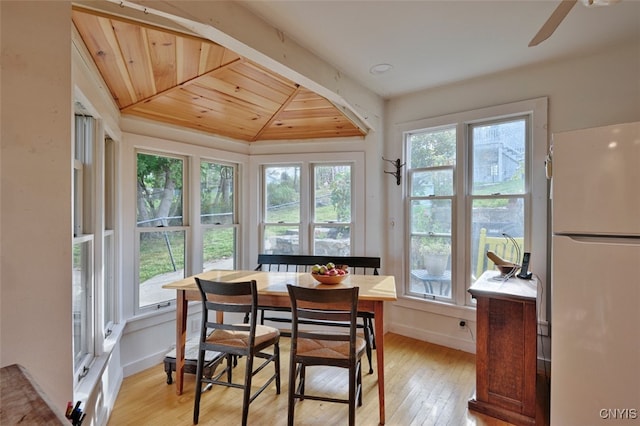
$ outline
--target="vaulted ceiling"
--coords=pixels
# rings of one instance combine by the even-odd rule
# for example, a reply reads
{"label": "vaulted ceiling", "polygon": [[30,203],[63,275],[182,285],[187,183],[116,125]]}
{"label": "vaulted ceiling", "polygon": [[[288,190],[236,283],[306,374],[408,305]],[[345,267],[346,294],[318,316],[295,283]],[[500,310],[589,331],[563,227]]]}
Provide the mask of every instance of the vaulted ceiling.
{"label": "vaulted ceiling", "polygon": [[358,126],[330,101],[308,89],[216,43],[190,35],[90,10],[75,7],[72,14],[73,23],[122,114],[130,115],[244,141],[326,138],[364,136],[367,132]]}

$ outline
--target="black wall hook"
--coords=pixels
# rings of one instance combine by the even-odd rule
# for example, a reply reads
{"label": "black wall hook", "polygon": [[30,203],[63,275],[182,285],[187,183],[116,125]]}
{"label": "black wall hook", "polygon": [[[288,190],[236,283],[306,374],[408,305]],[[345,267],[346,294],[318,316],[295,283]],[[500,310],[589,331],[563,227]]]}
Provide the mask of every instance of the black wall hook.
{"label": "black wall hook", "polygon": [[401,163],[401,161],[399,158],[394,161],[395,160],[389,160],[382,157],[383,160],[388,162],[394,165],[396,169],[396,171],[394,172],[390,172],[385,170],[384,173],[389,174],[395,176],[398,187],[401,183],[401,168],[407,163]]}

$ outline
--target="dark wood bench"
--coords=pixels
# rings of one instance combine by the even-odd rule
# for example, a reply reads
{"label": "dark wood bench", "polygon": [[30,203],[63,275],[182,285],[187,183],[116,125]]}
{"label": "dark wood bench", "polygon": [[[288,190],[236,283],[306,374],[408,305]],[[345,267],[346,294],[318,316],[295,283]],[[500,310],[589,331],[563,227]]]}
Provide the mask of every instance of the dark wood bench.
{"label": "dark wood bench", "polygon": [[[357,274],[364,274],[379,275],[379,270],[381,263],[380,257],[342,256],[293,255],[285,254],[259,254],[256,270],[267,271],[311,272],[311,268],[317,264],[322,265],[331,262],[337,265],[348,265],[350,273]],[[375,349],[375,338],[373,324],[374,316],[373,312],[359,312],[357,316],[363,320],[359,327],[363,329],[366,343],[366,352],[370,367],[369,374],[373,374],[372,361],[372,349]],[[269,321],[281,323],[291,323],[291,317],[287,315],[274,315],[269,312],[290,312],[289,308],[259,307],[260,313],[260,322]],[[322,325],[323,324],[307,321],[308,324]],[[287,335],[287,331],[283,329],[282,334]]]}

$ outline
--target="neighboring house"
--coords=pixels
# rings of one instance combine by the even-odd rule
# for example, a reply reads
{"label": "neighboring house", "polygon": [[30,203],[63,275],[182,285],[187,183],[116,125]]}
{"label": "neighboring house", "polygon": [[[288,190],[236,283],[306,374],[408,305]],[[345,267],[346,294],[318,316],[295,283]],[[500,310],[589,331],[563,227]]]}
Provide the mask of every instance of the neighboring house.
{"label": "neighboring house", "polygon": [[[252,146],[214,137],[215,149],[203,148],[212,138],[139,120],[122,119],[106,97],[104,87],[72,51],[70,2],[0,2],[2,62],[1,132],[0,289],[0,361],[3,366],[19,362],[28,369],[55,405],[64,409],[68,400],[86,400],[88,412],[102,424],[112,408],[122,377],[157,364],[175,338],[172,309],[134,318],[129,294],[120,293],[131,286],[131,258],[117,252],[118,312],[112,337],[106,338],[98,359],[83,382],[91,385],[75,387],[73,378],[72,277],[72,123],[73,102],[80,95],[103,120],[102,124],[114,141],[129,146],[153,141],[166,148],[189,144],[201,157],[226,155],[246,167],[245,177],[249,177],[253,158],[273,153],[283,156],[291,155],[291,148],[283,144]],[[300,148],[301,154],[349,150],[357,153],[366,164],[365,187],[366,212],[359,233],[367,236],[366,249],[383,257],[383,273],[395,275],[401,283],[405,276],[402,252],[406,249],[402,231],[405,213],[402,192],[386,174],[380,158],[402,158],[402,144],[396,127],[400,123],[546,96],[550,103],[547,134],[558,131],[640,120],[640,59],[638,55],[640,40],[584,55],[416,93],[412,93],[385,101],[359,88],[364,108],[381,118],[377,129],[362,140],[347,140],[344,147],[315,141]],[[448,309],[404,299],[386,308],[390,331],[466,350],[473,350],[475,343],[469,333],[457,331],[458,318],[474,319],[473,309],[457,305]],[[506,145],[486,146],[486,155],[492,159],[479,172],[488,179],[507,179],[513,171],[511,163],[519,154]],[[133,158],[119,154],[117,187],[130,196]],[[538,244],[546,240],[547,194],[532,200],[538,212],[533,219],[541,234]],[[124,206],[113,220],[122,229],[134,220],[134,199],[121,196],[116,205]],[[547,257],[532,255],[532,270],[546,278],[548,267]],[[252,267],[256,252],[248,250],[239,261],[244,268]],[[115,239],[120,245],[129,236],[119,232]],[[255,187],[246,199],[250,207],[256,193]],[[548,348],[538,356],[549,359]],[[244,235],[243,243],[249,246],[250,236]],[[249,210],[245,219],[255,218]],[[543,168],[542,161],[531,166]]]}

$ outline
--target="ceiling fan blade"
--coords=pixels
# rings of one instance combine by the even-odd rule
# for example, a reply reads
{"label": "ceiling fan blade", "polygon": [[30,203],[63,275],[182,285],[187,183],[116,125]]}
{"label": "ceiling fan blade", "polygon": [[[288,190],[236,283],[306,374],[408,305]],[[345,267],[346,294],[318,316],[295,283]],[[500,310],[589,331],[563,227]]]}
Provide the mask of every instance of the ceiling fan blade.
{"label": "ceiling fan blade", "polygon": [[577,2],[577,0],[562,0],[561,2],[528,45],[530,47],[535,46],[550,37]]}

